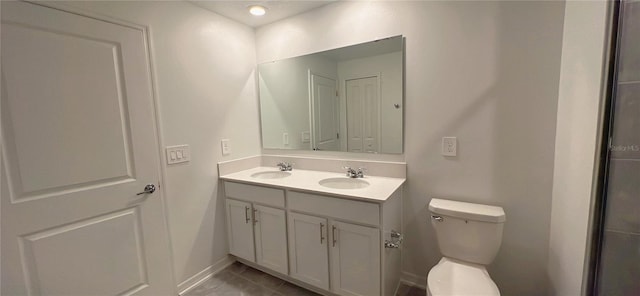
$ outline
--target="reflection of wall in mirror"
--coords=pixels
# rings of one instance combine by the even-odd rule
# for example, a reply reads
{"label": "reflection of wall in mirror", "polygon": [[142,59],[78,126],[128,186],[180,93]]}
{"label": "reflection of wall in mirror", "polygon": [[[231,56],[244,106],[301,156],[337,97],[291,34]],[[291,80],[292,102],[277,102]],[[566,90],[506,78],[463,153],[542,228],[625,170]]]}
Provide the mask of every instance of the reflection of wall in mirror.
{"label": "reflection of wall in mirror", "polygon": [[[379,153],[402,153],[402,138],[403,134],[402,129],[402,117],[403,113],[402,108],[396,108],[394,104],[402,105],[402,94],[403,60],[402,51],[363,58],[338,62],[337,67],[339,83],[340,101],[340,133],[347,136],[346,115],[345,86],[345,80],[358,78],[369,77],[373,75],[380,75],[380,126]],[[341,151],[347,151],[347,141],[342,141]]]}
{"label": "reflection of wall in mirror", "polygon": [[[292,59],[287,59],[275,62],[262,64],[259,67],[260,106],[261,112],[263,147],[270,149],[287,149],[310,150],[312,145],[309,140],[305,139],[311,131],[310,122],[309,90],[308,71],[335,79],[337,75],[336,62],[320,55],[309,55]],[[289,138],[288,145],[283,142],[283,133],[287,133]]]}

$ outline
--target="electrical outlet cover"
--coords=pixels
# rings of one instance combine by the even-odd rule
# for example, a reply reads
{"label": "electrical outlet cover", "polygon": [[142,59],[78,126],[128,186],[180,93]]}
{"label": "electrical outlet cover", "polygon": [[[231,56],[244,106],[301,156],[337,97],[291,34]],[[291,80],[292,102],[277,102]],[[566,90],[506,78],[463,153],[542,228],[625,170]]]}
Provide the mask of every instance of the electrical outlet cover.
{"label": "electrical outlet cover", "polygon": [[442,150],[441,154],[444,156],[457,156],[457,138],[455,137],[443,137],[442,140]]}
{"label": "electrical outlet cover", "polygon": [[222,155],[227,155],[231,154],[230,141],[229,139],[222,139],[221,141]]}

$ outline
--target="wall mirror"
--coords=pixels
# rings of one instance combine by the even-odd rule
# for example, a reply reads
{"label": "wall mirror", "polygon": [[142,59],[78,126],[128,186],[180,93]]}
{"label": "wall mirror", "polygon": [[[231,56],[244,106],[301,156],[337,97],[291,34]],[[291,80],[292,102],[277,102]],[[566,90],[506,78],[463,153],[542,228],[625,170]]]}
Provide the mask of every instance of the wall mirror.
{"label": "wall mirror", "polygon": [[263,148],[270,149],[323,150],[368,153],[381,153],[398,154],[403,153],[403,109],[404,41],[401,35],[350,46],[266,63],[258,65],[259,89]]}

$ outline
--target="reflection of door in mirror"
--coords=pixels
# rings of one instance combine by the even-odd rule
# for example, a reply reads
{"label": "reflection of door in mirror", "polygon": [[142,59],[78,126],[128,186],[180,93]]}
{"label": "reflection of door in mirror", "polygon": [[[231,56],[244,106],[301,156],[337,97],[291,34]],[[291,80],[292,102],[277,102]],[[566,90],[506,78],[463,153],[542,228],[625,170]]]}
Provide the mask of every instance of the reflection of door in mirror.
{"label": "reflection of door in mirror", "polygon": [[379,130],[380,116],[379,107],[380,103],[378,76],[369,77],[347,80],[346,83],[347,141],[347,148],[349,152],[360,152],[375,153],[379,152]]}
{"label": "reflection of door in mirror", "polygon": [[313,135],[313,150],[325,150],[336,151],[340,149],[338,130],[339,125],[338,122],[338,100],[335,80],[311,73],[311,100]]}

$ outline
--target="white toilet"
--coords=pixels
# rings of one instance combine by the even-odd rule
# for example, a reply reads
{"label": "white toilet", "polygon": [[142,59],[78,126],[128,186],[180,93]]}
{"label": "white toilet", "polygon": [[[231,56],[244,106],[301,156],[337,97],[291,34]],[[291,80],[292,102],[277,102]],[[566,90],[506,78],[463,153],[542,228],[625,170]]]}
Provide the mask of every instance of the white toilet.
{"label": "white toilet", "polygon": [[501,207],[454,201],[434,198],[429,204],[432,225],[435,229],[439,248],[443,256],[439,263],[429,271],[427,281],[427,296],[436,296],[501,295],[498,288],[484,267],[493,261],[501,245],[503,225],[506,220],[505,213]]}

